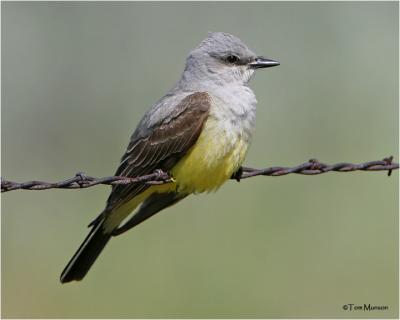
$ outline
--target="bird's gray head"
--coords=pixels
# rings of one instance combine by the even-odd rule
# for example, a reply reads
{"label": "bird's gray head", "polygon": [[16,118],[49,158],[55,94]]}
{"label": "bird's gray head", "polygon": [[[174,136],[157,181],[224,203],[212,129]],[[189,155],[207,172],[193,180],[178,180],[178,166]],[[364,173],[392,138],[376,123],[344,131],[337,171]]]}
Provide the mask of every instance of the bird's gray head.
{"label": "bird's gray head", "polygon": [[187,59],[184,75],[192,80],[197,79],[201,81],[210,81],[215,82],[220,85],[236,83],[246,85],[256,69],[279,65],[279,62],[258,56],[253,52],[238,38],[229,34],[221,32],[213,32],[208,34],[208,37],[202,41],[198,47],[191,51]]}

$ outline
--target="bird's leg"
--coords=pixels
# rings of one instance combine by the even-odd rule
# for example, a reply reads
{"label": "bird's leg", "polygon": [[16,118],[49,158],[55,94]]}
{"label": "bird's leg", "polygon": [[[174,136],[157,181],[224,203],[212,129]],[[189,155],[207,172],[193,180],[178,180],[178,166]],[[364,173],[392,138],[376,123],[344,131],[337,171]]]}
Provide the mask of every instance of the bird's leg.
{"label": "bird's leg", "polygon": [[234,179],[238,182],[240,182],[243,172],[243,169],[241,165],[238,170],[234,173],[232,174],[231,179]]}

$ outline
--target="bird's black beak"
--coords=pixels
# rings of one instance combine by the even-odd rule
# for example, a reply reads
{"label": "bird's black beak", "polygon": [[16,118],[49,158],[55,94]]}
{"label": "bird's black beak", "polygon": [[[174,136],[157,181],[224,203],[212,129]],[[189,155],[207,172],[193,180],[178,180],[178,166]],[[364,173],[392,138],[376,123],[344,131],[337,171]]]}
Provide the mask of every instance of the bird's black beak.
{"label": "bird's black beak", "polygon": [[256,69],[261,68],[265,68],[272,67],[280,65],[280,62],[270,59],[265,58],[261,56],[259,56],[252,62],[248,64],[251,68]]}

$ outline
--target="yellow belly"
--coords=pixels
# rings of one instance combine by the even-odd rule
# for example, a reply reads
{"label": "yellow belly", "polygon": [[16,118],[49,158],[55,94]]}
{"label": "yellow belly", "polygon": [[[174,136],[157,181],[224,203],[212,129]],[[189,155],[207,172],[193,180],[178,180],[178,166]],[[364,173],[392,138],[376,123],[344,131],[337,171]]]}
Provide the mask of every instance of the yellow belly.
{"label": "yellow belly", "polygon": [[212,191],[218,188],[237,171],[243,162],[248,149],[248,142],[244,140],[241,134],[236,133],[226,132],[220,128],[214,120],[208,120],[199,138],[196,143],[189,151],[173,168],[170,172],[175,180],[178,192],[193,193],[198,193],[206,191]]}
{"label": "yellow belly", "polygon": [[108,231],[114,230],[132,211],[152,194],[157,192],[161,193],[175,191],[190,194],[216,190],[239,169],[246,156],[249,144],[242,136],[239,131],[235,132],[223,130],[215,120],[212,119],[207,121],[196,143],[178,163],[174,166],[170,172],[175,182],[150,187],[130,201],[115,209],[109,217],[103,227]]}

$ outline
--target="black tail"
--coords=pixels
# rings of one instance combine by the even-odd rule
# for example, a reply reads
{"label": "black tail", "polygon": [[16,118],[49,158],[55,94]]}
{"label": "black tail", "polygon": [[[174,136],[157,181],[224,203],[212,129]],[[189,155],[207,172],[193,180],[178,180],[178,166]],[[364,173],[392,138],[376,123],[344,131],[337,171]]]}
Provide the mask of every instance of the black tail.
{"label": "black tail", "polygon": [[111,233],[105,233],[102,227],[103,223],[102,219],[95,224],[90,232],[86,238],[72,258],[64,269],[60,277],[61,283],[66,283],[75,280],[81,280],[87,273],[111,237]]}

